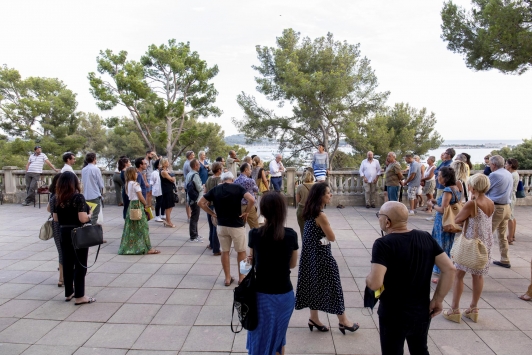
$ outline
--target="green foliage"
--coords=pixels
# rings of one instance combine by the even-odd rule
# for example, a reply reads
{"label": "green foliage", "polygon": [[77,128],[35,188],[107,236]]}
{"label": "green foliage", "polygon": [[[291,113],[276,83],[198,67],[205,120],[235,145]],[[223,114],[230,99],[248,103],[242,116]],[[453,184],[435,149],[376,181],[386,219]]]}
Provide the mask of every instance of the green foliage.
{"label": "green foliage", "polygon": [[[257,90],[269,100],[276,102],[281,107],[287,102],[292,105],[292,114],[288,116],[278,115],[272,110],[261,107],[253,96],[242,92],[236,100],[244,112],[244,120],[232,120],[246,136],[249,143],[266,138],[279,139],[279,151],[289,147],[295,157],[317,149],[317,145],[322,141],[333,162],[340,141],[347,133],[346,128],[355,127],[360,120],[381,107],[388,96],[388,92],[377,93],[377,79],[367,58],[361,56],[359,45],[353,45],[343,42],[335,41],[332,34],[312,40],[308,38],[300,38],[300,34],[291,29],[285,29],[281,37],[277,37],[277,48],[256,46],[260,65],[252,67],[260,73],[255,79],[258,85]],[[292,157],[284,157],[288,160]]]}
{"label": "green foliage", "polygon": [[443,22],[441,26],[443,32],[441,36],[443,40],[448,42],[447,46],[449,50],[464,55],[467,67],[476,70],[498,69],[504,73],[514,73],[521,74],[531,67],[532,63],[532,2],[528,0],[472,0],[472,7],[471,12],[456,5],[451,1],[445,2],[441,14]]}
{"label": "green foliage", "polygon": [[169,40],[167,45],[151,45],[139,61],[128,60],[126,50],[115,54],[110,50],[102,51],[97,59],[99,76],[95,73],[89,73],[90,90],[101,110],[109,110],[118,105],[126,107],[130,113],[133,122],[145,146],[155,150],[159,147],[164,147],[167,157],[176,157],[193,140],[191,131],[187,132],[186,122],[192,118],[221,115],[221,111],[214,105],[217,94],[213,84],[209,83],[218,73],[218,66],[208,67],[206,62],[200,58],[197,52],[192,52],[189,43],[178,43],[174,40]]}
{"label": "green foliage", "polygon": [[512,148],[505,147],[499,150],[495,150],[490,154],[494,155],[498,154],[499,155],[506,159],[511,158],[517,159],[519,166],[519,170],[528,170],[532,169],[532,139],[524,139],[522,143]]}
{"label": "green foliage", "polygon": [[22,78],[19,72],[4,65],[0,70],[0,127],[11,136],[29,139],[42,139],[42,137],[53,137],[60,140],[75,130],[77,120],[74,113],[77,106],[76,95],[70,90],[58,79],[34,77]]}
{"label": "green foliage", "polygon": [[400,157],[407,153],[412,153],[420,155],[424,155],[431,149],[436,149],[443,143],[443,139],[434,129],[437,121],[434,113],[428,114],[425,108],[418,110],[403,103],[399,103],[390,108],[383,109],[373,117],[359,123],[358,127],[354,127],[346,141],[353,146],[356,156],[360,161],[366,157],[367,151],[373,151],[375,156],[380,156],[379,161],[383,164],[388,152],[393,151]]}
{"label": "green foliage", "polygon": [[331,163],[331,169],[336,170],[349,169],[358,170],[359,167],[362,160],[358,157],[352,154],[345,153],[339,150],[334,157],[334,159]]}

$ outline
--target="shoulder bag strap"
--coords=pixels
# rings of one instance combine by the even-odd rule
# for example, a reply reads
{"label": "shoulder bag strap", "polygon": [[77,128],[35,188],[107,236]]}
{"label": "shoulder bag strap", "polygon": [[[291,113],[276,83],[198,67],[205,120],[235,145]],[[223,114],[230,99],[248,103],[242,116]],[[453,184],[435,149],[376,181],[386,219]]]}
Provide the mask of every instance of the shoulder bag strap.
{"label": "shoulder bag strap", "polygon": [[466,187],[466,185],[462,180],[463,191],[464,191],[465,200],[467,203],[468,199],[468,195]]}

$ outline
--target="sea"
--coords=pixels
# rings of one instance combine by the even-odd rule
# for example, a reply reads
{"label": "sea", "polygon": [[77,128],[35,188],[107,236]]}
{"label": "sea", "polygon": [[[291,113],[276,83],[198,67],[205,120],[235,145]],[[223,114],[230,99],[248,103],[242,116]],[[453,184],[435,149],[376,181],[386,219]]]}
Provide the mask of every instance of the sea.
{"label": "sea", "polygon": [[[441,153],[450,147],[454,148],[457,154],[464,152],[470,154],[472,163],[484,163],[484,157],[489,154],[494,150],[500,149],[504,147],[513,147],[523,142],[520,140],[488,140],[490,139],[481,140],[447,140],[437,149],[431,150],[421,158],[424,162],[428,157],[432,155],[439,161]],[[249,155],[259,155],[263,161],[271,161],[279,151],[277,145],[274,144],[270,145],[240,145],[249,152]],[[345,145],[338,148],[345,153],[352,153],[352,147],[348,145]],[[283,154],[290,154],[290,151],[284,150]]]}

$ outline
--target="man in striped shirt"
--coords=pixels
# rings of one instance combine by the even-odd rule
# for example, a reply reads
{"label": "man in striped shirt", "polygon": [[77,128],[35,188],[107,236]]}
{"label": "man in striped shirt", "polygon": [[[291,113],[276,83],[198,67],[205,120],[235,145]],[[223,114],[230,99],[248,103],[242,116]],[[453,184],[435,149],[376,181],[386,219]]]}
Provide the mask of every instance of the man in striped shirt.
{"label": "man in striped shirt", "polygon": [[25,177],[26,185],[27,196],[25,200],[22,204],[24,206],[28,206],[35,201],[35,193],[40,176],[42,174],[43,168],[44,163],[47,163],[54,171],[58,172],[59,170],[54,167],[52,163],[48,160],[47,156],[42,152],[41,146],[34,146],[34,154],[30,155],[28,162],[25,169],[26,171]]}

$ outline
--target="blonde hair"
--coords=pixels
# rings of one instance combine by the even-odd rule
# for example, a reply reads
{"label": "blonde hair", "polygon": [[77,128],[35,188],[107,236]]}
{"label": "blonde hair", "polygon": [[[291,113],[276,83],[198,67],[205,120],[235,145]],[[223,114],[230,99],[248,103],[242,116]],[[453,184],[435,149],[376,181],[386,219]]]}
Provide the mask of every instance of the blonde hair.
{"label": "blonde hair", "polygon": [[169,163],[169,162],[168,158],[162,158],[159,163],[160,167],[163,168],[165,164],[165,163]]}
{"label": "blonde hair", "polygon": [[260,166],[259,165],[261,161],[260,157],[259,156],[255,156],[253,159],[252,164],[253,168],[254,167]]}
{"label": "blonde hair", "polygon": [[459,181],[465,182],[469,179],[470,171],[469,166],[465,163],[459,160],[456,160],[452,162],[450,167],[455,171],[455,174],[456,180],[461,180]]}
{"label": "blonde hair", "polygon": [[125,172],[126,185],[129,181],[132,181],[136,182],[136,174],[137,172],[135,167],[128,167]]}
{"label": "blonde hair", "polygon": [[467,183],[468,186],[480,193],[485,193],[489,190],[490,186],[490,181],[488,177],[482,173],[477,173],[470,177]]}
{"label": "blonde hair", "polygon": [[310,170],[306,170],[303,176],[303,183],[313,183],[314,181],[314,177],[313,172],[310,171]]}

